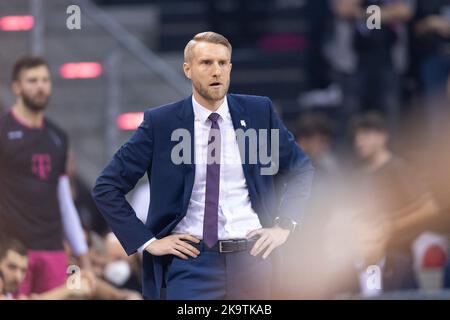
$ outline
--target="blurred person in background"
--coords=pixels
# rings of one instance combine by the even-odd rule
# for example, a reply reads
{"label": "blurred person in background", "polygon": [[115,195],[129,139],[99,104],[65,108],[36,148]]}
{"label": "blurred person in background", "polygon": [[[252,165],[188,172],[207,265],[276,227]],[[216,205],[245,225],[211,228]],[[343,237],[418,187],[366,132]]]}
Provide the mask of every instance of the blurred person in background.
{"label": "blurred person in background", "polygon": [[12,90],[17,99],[11,109],[0,118],[0,196],[0,233],[19,240],[29,249],[27,274],[21,288],[21,293],[25,295],[44,292],[59,286],[66,281],[67,257],[63,249],[63,241],[64,235],[68,240],[74,253],[78,258],[78,263],[82,268],[89,269],[90,265],[87,253],[88,249],[78,215],[72,199],[69,180],[66,173],[68,150],[68,139],[64,132],[44,116],[51,95],[52,87],[49,66],[45,60],[39,57],[24,57],[15,63],[12,73]]}
{"label": "blurred person in background", "polygon": [[[431,191],[435,199],[439,209],[439,214],[415,228],[417,233],[426,230],[435,236],[438,235],[446,239],[450,239],[450,151],[448,140],[450,136],[450,113],[446,112],[442,112],[440,116],[440,124],[434,128],[432,135],[427,134],[427,132],[422,130],[417,130],[417,128],[423,128],[424,122],[424,117],[419,117],[412,125],[408,134],[412,138],[406,148],[414,151],[412,155],[419,167],[421,172],[425,173],[430,183]],[[446,96],[440,99],[441,106],[447,108],[450,104],[450,76],[447,82]],[[444,269],[443,288],[450,288],[450,260]],[[434,266],[439,267],[438,259],[434,259]],[[444,256],[448,256],[448,252],[444,251]],[[419,261],[421,260],[420,254],[418,255]]]}
{"label": "blurred person in background", "polygon": [[64,284],[42,292],[38,294],[34,293],[28,295],[20,293],[20,288],[25,278],[30,263],[25,246],[18,241],[9,237],[3,238],[0,242],[0,271],[3,276],[3,291],[6,299],[37,300],[58,300],[81,299],[112,299],[116,300],[129,299],[141,299],[140,295],[136,292],[127,290],[120,290],[97,278],[90,272],[81,271],[70,275]]}
{"label": "blurred person in background", "polygon": [[[358,189],[354,194],[354,207],[366,215],[384,217],[388,223],[386,230],[389,234],[390,239],[388,247],[408,253],[410,249],[411,242],[417,233],[410,233],[414,228],[437,215],[439,209],[434,197],[427,186],[420,178],[418,172],[402,159],[391,151],[388,146],[390,136],[388,132],[387,124],[382,116],[376,113],[367,113],[355,117],[352,122],[352,128],[355,150],[360,160],[359,170],[355,172],[355,177],[350,186]],[[360,227],[367,228],[368,233],[374,226],[361,224]]]}
{"label": "blurred person in background", "polygon": [[[394,132],[397,128],[400,118],[400,72],[404,68],[406,57],[405,50],[397,61],[394,52],[406,33],[406,24],[411,18],[413,14],[413,2],[409,0],[333,0],[333,6],[337,21],[345,22],[346,25],[341,24],[335,32],[342,32],[337,40],[342,41],[349,46],[344,56],[337,56],[347,63],[345,65],[338,61],[334,64],[341,70],[345,70],[341,77],[341,83],[344,93],[344,101],[343,105],[345,116],[345,123],[354,114],[368,109],[382,112],[387,116],[390,130]],[[381,24],[380,29],[369,29],[368,20],[372,13],[367,13],[367,8],[372,5],[377,5],[380,9],[380,16]],[[345,31],[345,26],[350,27]],[[341,46],[342,42],[335,45]]]}
{"label": "blurred person in background", "polygon": [[[404,290],[414,290],[418,287],[413,268],[412,260],[410,256],[401,252],[388,251],[387,247],[389,239],[386,220],[375,216],[369,217],[360,217],[355,217],[355,227],[351,229],[352,235],[352,240],[349,244],[352,248],[352,252],[351,259],[349,259],[336,270],[334,270],[329,283],[329,298],[345,298],[358,296],[365,298],[371,298],[383,295],[383,293]],[[359,228],[358,224],[362,221],[360,219],[364,219],[363,224],[373,228]]]}
{"label": "blurred person in background", "polygon": [[11,299],[13,295],[18,295],[20,286],[24,280],[28,266],[27,250],[23,244],[12,238],[2,235],[0,239],[0,271],[3,276],[3,292],[6,298]]}
{"label": "blurred person in background", "polygon": [[335,174],[339,169],[337,159],[332,150],[333,131],[333,127],[329,119],[325,114],[317,113],[311,113],[300,116],[296,130],[296,134],[297,142],[310,158],[316,170],[316,174],[331,175]]}
{"label": "blurred person in background", "polygon": [[125,289],[140,292],[142,289],[141,285],[140,268],[141,262],[140,255],[136,255],[128,256],[113,233],[109,233],[105,238],[106,250],[106,263],[103,272],[103,278],[111,284],[121,289]]}
{"label": "blurred person in background", "polygon": [[[92,291],[90,296],[84,296],[85,299],[133,300],[142,300],[140,292],[141,288],[140,279],[141,274],[140,265],[140,256],[136,255],[131,257],[127,257],[123,249],[119,244],[117,238],[111,233],[101,236],[94,232],[85,229],[84,232],[86,241],[89,248],[89,256],[91,267],[89,272],[81,271],[95,281],[95,290]],[[76,266],[77,258],[73,253],[70,246],[65,241],[65,250],[68,257],[69,265]]]}
{"label": "blurred person in background", "polygon": [[[92,271],[96,277],[103,278],[104,269],[108,261],[106,241],[106,238],[100,236],[95,233],[85,231],[86,236],[86,240],[88,244],[89,250],[89,257],[91,264]],[[66,251],[69,251],[68,255],[71,256],[70,250],[66,245]]]}
{"label": "blurred person in background", "polygon": [[[328,267],[325,273],[329,286],[326,291],[328,297],[332,298],[359,295],[363,297],[374,297],[390,291],[417,289],[417,283],[413,267],[411,244],[414,239],[425,227],[424,223],[436,217],[439,209],[434,197],[426,185],[419,177],[418,170],[414,170],[407,162],[393,153],[389,147],[389,132],[386,120],[378,113],[370,112],[353,117],[351,128],[355,150],[358,160],[357,166],[346,170],[347,181],[338,187],[344,191],[339,193],[340,200],[334,209],[330,222],[326,227],[326,247]],[[374,266],[379,272],[378,290],[374,282]]]}
{"label": "blurred person in background", "polygon": [[417,2],[415,21],[413,28],[415,44],[420,63],[419,72],[425,96],[426,112],[428,120],[428,129],[431,134],[439,134],[439,130],[445,125],[445,119],[450,115],[448,102],[445,98],[446,89],[448,78],[450,74],[450,1],[446,0],[436,0],[428,1],[424,0]]}
{"label": "blurred person in background", "polygon": [[11,238],[3,238],[0,244],[0,271],[3,275],[4,287],[3,291],[7,299],[11,299],[15,298],[22,299],[36,299],[43,300],[60,299],[79,298],[89,296],[94,285],[88,275],[81,275],[80,284],[79,288],[76,290],[70,290],[65,284],[47,291],[37,294],[24,295],[19,293],[19,289],[25,278],[29,262],[27,255],[27,250],[23,244],[16,240]]}

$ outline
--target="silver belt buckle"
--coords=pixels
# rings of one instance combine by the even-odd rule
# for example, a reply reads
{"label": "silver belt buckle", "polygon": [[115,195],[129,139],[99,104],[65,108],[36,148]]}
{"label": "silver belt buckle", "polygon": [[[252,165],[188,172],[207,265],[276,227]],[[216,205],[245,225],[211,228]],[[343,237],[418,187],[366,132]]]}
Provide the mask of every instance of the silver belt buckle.
{"label": "silver belt buckle", "polygon": [[231,242],[233,241],[221,240],[223,241],[219,241],[219,252],[222,253],[229,253],[234,251],[231,250],[224,250],[223,247],[223,243],[227,242]]}

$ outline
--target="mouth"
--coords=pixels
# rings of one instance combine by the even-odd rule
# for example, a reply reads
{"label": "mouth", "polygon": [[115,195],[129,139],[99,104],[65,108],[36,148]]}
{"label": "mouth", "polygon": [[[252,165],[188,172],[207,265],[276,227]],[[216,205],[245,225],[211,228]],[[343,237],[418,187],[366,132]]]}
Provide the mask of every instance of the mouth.
{"label": "mouth", "polygon": [[46,95],[43,93],[39,93],[35,95],[36,100],[37,99],[40,99],[41,100],[46,98]]}
{"label": "mouth", "polygon": [[218,82],[214,82],[209,85],[209,86],[213,88],[218,88],[222,86],[222,83]]}

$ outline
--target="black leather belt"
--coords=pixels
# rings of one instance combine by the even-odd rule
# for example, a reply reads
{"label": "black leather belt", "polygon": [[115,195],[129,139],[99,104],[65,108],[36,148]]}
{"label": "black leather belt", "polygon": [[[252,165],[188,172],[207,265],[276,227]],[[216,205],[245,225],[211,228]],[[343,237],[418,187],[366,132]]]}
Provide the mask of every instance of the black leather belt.
{"label": "black leather belt", "polygon": [[205,245],[201,240],[199,244],[188,241],[188,242],[195,247],[200,251],[213,251],[221,253],[228,253],[244,251],[250,251],[257,240],[255,237],[251,239],[240,239],[220,240],[211,248]]}

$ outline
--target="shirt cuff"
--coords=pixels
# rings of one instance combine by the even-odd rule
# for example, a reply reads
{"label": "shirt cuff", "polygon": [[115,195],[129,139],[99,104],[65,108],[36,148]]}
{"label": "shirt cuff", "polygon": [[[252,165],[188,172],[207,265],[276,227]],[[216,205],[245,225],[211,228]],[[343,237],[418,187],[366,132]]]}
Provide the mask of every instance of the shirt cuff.
{"label": "shirt cuff", "polygon": [[154,236],[153,238],[146,242],[145,244],[138,248],[138,252],[140,253],[144,253],[143,252],[153,241],[157,240]]}

